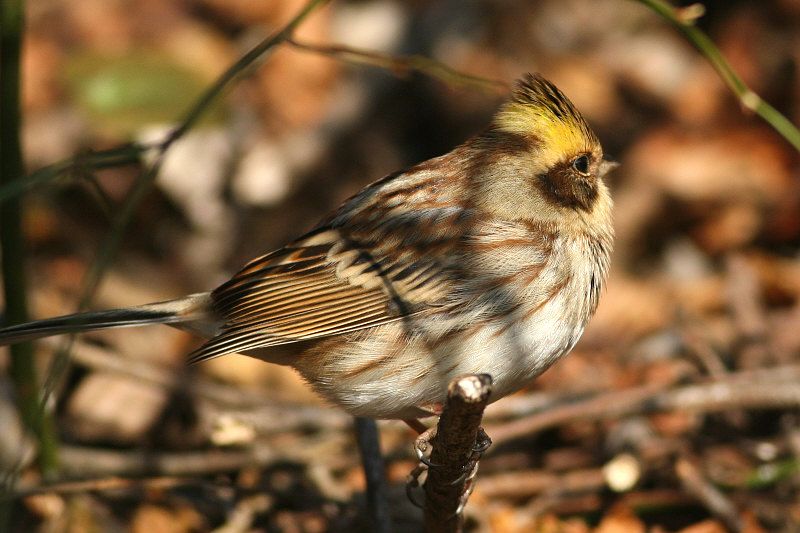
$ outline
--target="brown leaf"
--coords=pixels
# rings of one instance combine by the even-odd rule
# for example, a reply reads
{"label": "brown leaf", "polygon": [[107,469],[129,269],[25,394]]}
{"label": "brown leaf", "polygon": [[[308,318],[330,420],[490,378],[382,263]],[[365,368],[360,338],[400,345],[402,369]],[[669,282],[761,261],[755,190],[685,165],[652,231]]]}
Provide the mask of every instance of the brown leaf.
{"label": "brown leaf", "polygon": [[646,529],[645,525],[629,508],[622,506],[617,506],[610,511],[602,520],[595,530],[595,533],[645,533]]}

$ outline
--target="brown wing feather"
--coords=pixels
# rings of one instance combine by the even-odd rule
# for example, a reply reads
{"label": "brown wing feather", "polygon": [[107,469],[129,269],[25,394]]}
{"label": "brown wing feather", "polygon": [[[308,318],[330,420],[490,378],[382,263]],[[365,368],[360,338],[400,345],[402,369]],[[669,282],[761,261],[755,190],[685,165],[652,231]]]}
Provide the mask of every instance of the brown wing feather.
{"label": "brown wing feather", "polygon": [[357,213],[343,221],[334,217],[328,224],[282,249],[254,260],[231,279],[212,293],[213,307],[225,322],[221,333],[192,354],[191,363],[227,354],[350,332],[383,324],[402,318],[405,314],[418,313],[430,306],[440,305],[451,281],[448,253],[460,238],[451,230],[454,213],[452,207],[415,209],[413,205],[395,207],[391,213],[382,212],[377,217],[374,211],[381,205],[379,196],[368,200]]}

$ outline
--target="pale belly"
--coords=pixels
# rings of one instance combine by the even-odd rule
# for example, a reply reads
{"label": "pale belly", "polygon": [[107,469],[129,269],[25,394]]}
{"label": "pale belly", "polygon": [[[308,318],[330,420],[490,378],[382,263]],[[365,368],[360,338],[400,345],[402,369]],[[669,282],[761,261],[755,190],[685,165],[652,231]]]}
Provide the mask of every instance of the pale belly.
{"label": "pale belly", "polygon": [[[578,302],[568,301],[568,294],[580,294],[573,291],[566,291],[532,312],[521,311],[486,325],[473,324],[454,334],[439,337],[434,327],[400,321],[322,344],[295,366],[322,396],[355,416],[375,418],[417,418],[431,415],[428,406],[444,403],[448,383],[453,379],[466,374],[486,373],[493,378],[493,390],[489,401],[495,401],[524,387],[556,361],[571,350],[580,336],[588,320],[590,311],[582,308]],[[568,309],[579,309],[577,313],[568,313]]]}

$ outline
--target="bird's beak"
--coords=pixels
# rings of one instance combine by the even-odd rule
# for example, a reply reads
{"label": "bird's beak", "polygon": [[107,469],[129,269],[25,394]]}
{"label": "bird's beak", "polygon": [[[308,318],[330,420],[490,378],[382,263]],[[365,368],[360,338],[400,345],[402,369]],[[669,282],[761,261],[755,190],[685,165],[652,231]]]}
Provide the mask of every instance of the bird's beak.
{"label": "bird's beak", "polygon": [[620,166],[620,163],[616,159],[609,155],[604,154],[600,163],[598,167],[598,176],[603,177],[609,172]]}

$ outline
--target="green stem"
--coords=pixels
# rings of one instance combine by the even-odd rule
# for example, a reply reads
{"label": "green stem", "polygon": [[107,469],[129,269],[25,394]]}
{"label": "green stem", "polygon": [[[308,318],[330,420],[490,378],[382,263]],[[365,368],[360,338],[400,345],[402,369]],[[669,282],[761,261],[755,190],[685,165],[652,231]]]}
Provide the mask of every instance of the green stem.
{"label": "green stem", "polygon": [[[2,137],[0,144],[0,184],[5,184],[23,174],[23,162],[20,138],[20,60],[22,36],[24,29],[24,0],[3,0],[0,21],[0,73],[0,130]],[[11,361],[10,374],[16,388],[20,416],[27,427],[35,436],[39,445],[39,463],[43,473],[47,475],[53,474],[57,466],[57,439],[51,417],[39,405],[40,394],[33,357],[33,348],[29,342],[10,347]],[[17,199],[5,202],[0,210],[0,245],[2,249],[2,273],[4,285],[5,308],[6,320],[11,323],[25,322],[28,318],[28,309],[26,296],[25,247],[21,226],[22,212],[21,202]]]}
{"label": "green stem", "polygon": [[[0,186],[21,176],[23,168],[20,137],[20,101],[19,97],[21,38],[23,30],[23,0],[3,0],[0,17],[0,123]],[[17,394],[17,407],[26,430],[34,436],[39,444],[39,465],[45,477],[53,474],[57,466],[57,436],[49,414],[39,404],[40,394],[33,357],[33,347],[29,342],[10,347],[10,375]],[[28,315],[26,295],[25,249],[21,226],[22,210],[19,199],[5,203],[0,210],[0,247],[2,251],[0,268],[2,272],[5,303],[5,319],[12,323],[26,322]],[[0,496],[12,492],[19,472],[15,469],[1,474]],[[4,499],[0,505],[0,531],[8,531],[11,524],[11,502]]]}
{"label": "green stem", "polygon": [[698,48],[729,87],[738,97],[743,106],[759,115],[800,152],[800,131],[784,116],[748,87],[730,66],[720,51],[707,35],[694,25],[694,20],[703,13],[704,9],[701,4],[696,4],[683,8],[677,8],[664,0],[636,0],[650,8],[675,26]]}

